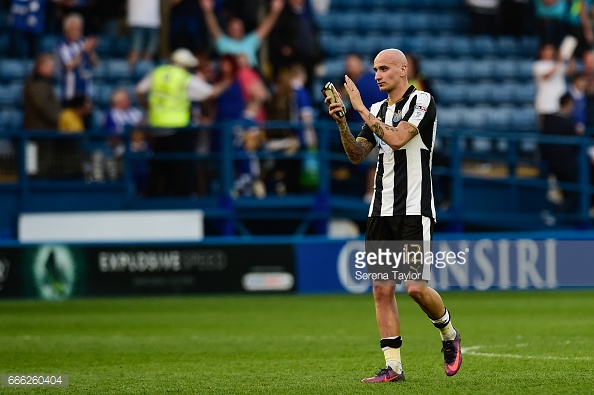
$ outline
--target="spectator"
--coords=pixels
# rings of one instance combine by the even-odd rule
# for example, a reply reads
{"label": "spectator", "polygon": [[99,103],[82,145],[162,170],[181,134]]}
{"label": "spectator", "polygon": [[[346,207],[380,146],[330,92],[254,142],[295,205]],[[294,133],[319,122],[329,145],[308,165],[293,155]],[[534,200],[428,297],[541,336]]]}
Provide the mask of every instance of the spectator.
{"label": "spectator", "polygon": [[[23,92],[23,128],[26,130],[39,131],[44,130],[53,131],[58,129],[58,122],[60,111],[60,106],[59,101],[54,91],[52,83],[52,78],[55,72],[55,63],[52,55],[45,53],[37,56],[31,73],[25,81]],[[51,177],[56,163],[55,141],[52,139],[37,139],[32,141],[38,146],[38,175],[44,178]]]}
{"label": "spectator", "polygon": [[566,0],[534,0],[535,14],[536,23],[540,44],[551,43],[555,46],[559,46],[566,32],[565,20],[567,12],[567,4]]}
{"label": "spectator", "polygon": [[[161,65],[143,78],[136,86],[136,92],[141,103],[148,108],[148,122],[149,126],[163,130],[154,133],[153,146],[154,153],[165,152],[194,152],[196,146],[194,135],[189,132],[170,130],[190,126],[191,114],[191,101],[202,101],[216,97],[225,90],[228,84],[223,83],[213,86],[188,71],[198,65],[198,61],[188,49],[182,48],[173,52],[171,56],[171,64]],[[193,183],[195,179],[192,161],[154,161],[150,164],[148,193],[152,195],[188,195],[194,191]],[[146,99],[148,93],[148,104]]]}
{"label": "spectator", "polygon": [[[94,37],[85,38],[82,34],[83,30],[83,18],[78,14],[70,14],[63,21],[64,38],[57,48],[60,61],[61,71],[62,104],[64,104],[70,101],[77,96],[82,96],[92,102],[93,87],[92,84],[92,69],[98,64],[99,60],[95,50],[98,44],[98,39]],[[90,114],[85,117],[85,122],[86,128],[90,128],[91,120]]]}
{"label": "spectator", "polygon": [[567,66],[565,61],[559,57],[557,47],[552,44],[544,44],[540,46],[539,55],[539,59],[533,65],[533,75],[536,81],[537,93],[536,91],[535,106],[536,112],[539,117],[539,124],[542,128],[546,117],[559,111],[559,99],[567,91],[565,79]]}
{"label": "spectator", "polygon": [[288,0],[288,1],[271,36],[269,48],[270,54],[270,60],[276,73],[282,68],[291,66],[293,64],[298,63],[304,66],[307,73],[307,81],[306,85],[311,92],[311,85],[313,81],[314,72],[314,68],[323,58],[319,35],[318,27],[311,12],[309,11],[305,0]]}
{"label": "spectator", "polygon": [[[381,92],[375,80],[375,73],[372,71],[367,69],[364,61],[360,54],[352,53],[346,56],[344,65],[345,69],[345,74],[354,81],[360,91],[362,100],[366,107],[370,107],[374,103],[382,100],[386,98],[385,93]],[[350,103],[346,113],[347,121],[354,122],[361,122],[360,115],[351,109]],[[344,94],[344,79],[341,79],[341,81],[336,83],[336,87]],[[343,98],[348,96],[343,94]]]}
{"label": "spectator", "polygon": [[571,95],[573,102],[573,107],[572,118],[576,124],[576,128],[579,134],[583,134],[585,131],[587,119],[587,108],[586,87],[587,81],[583,73],[578,73],[572,77],[571,84],[569,88],[569,94]]}
{"label": "spectator", "polygon": [[150,61],[153,60],[158,48],[159,34],[159,28],[161,23],[160,14],[160,4],[159,0],[127,0],[127,23],[130,30],[131,45],[128,60],[131,69],[140,58]]}
{"label": "spectator", "polygon": [[[550,173],[553,174],[558,182],[577,182],[578,169],[579,147],[574,145],[560,144],[540,144],[540,150],[542,159],[546,162]],[[573,101],[570,94],[564,93],[559,100],[559,111],[545,118],[542,131],[543,135],[575,136],[577,132],[575,123],[572,118],[573,106]],[[560,208],[560,212],[575,212],[578,206],[578,193],[570,191],[563,191],[564,196],[563,203]]]}
{"label": "spectator", "polygon": [[588,113],[587,119],[586,126],[590,127],[594,126],[594,51],[590,50],[583,53],[582,59],[583,73],[585,77],[586,81],[585,94],[586,92],[587,115]]}
{"label": "spectator", "polygon": [[495,35],[499,34],[499,22],[500,0],[465,0],[466,3],[470,11],[472,18],[472,34],[482,34]]}
{"label": "spectator", "polygon": [[39,46],[40,36],[44,31],[45,25],[45,16],[46,0],[28,1],[30,0],[12,0],[12,4],[10,12],[10,20],[8,24],[12,26],[11,49],[11,56],[18,57],[27,57],[32,58],[36,55]]}
{"label": "spectator", "polygon": [[574,57],[581,57],[583,53],[594,45],[594,33],[592,29],[591,16],[592,18],[592,9],[591,0],[570,0],[568,6],[568,10],[566,22],[568,28],[567,33],[577,38],[578,40],[578,44],[574,52]]}
{"label": "spectator", "polygon": [[[233,128],[234,148],[235,152],[243,152],[249,155],[259,147],[262,140],[262,136],[253,119],[253,114],[247,110],[251,107],[244,97],[239,76],[239,65],[235,56],[231,55],[224,55],[220,61],[218,81],[222,83],[227,81],[230,85],[217,99],[217,115],[216,120],[220,122],[234,122]],[[260,198],[265,197],[265,189],[260,178],[260,168],[258,159],[253,156],[235,161],[236,178],[231,193],[233,197],[254,195]],[[216,150],[220,149],[220,138],[231,138],[219,132],[214,140],[213,148]]]}
{"label": "spectator", "polygon": [[261,7],[264,1],[262,0],[223,0],[223,10],[224,16],[234,16],[240,18],[244,23],[246,31],[249,31],[256,29],[258,24],[258,17],[261,10]]}
{"label": "spectator", "polygon": [[125,88],[116,88],[112,93],[110,102],[111,106],[105,120],[105,130],[111,135],[121,135],[127,127],[134,127],[139,125],[143,119],[143,114],[139,109],[132,106],[130,96],[128,92]]}
{"label": "spectator", "polygon": [[195,53],[206,51],[208,42],[207,37],[207,32],[203,22],[204,16],[203,12],[199,4],[199,0],[170,0],[172,6],[170,12],[169,45],[172,51],[179,48],[186,48]]}
{"label": "spectator", "polygon": [[52,78],[55,72],[55,63],[52,54],[43,53],[36,57],[32,73],[27,78],[24,85],[23,94],[23,128],[29,130],[56,130],[58,127],[58,121],[60,110],[60,106],[59,101],[54,91],[52,83]]}
{"label": "spectator", "polygon": [[[78,139],[60,139],[55,146],[55,151],[58,162],[55,173],[58,177],[75,178],[81,178],[83,174],[83,160],[82,153],[78,147]],[[73,134],[83,133],[85,131],[84,118],[90,114],[92,109],[92,103],[88,98],[82,95],[77,95],[68,102],[60,114],[58,125],[59,132]],[[93,164],[89,163],[85,166],[88,168],[87,177],[88,181],[102,180],[102,174],[100,173],[98,164]],[[97,162],[97,158],[93,158],[93,162]]]}
{"label": "spectator", "polygon": [[65,133],[82,133],[85,131],[84,118],[90,114],[92,109],[92,104],[88,98],[81,95],[77,95],[66,103],[65,107],[61,112],[59,117],[58,128],[59,131]]}
{"label": "spectator", "polygon": [[247,105],[243,115],[247,118],[251,119],[259,123],[266,121],[266,115],[264,105],[269,96],[268,90],[261,77],[249,64],[245,54],[240,54],[236,56],[236,61],[238,66],[237,77],[240,84],[243,97]]}
{"label": "spectator", "polygon": [[89,16],[92,12],[90,5],[94,0],[54,0],[57,5],[58,18],[64,23],[69,14],[75,14],[80,15],[83,22],[81,27],[85,30],[82,34],[87,35],[92,34],[96,34],[99,30],[92,29]]}
{"label": "spectator", "polygon": [[235,16],[227,22],[226,35],[219,25],[214,12],[214,0],[199,0],[204,13],[207,27],[214,39],[215,48],[219,55],[232,54],[236,55],[241,54],[245,54],[251,67],[258,68],[258,63],[257,52],[263,40],[267,37],[274,26],[284,6],[284,0],[271,0],[271,11],[260,24],[257,29],[246,34],[243,21]]}
{"label": "spectator", "polygon": [[436,102],[438,101],[436,96],[432,87],[431,81],[423,74],[421,69],[420,62],[417,55],[411,53],[407,53],[406,57],[408,64],[407,72],[409,83],[414,86],[417,90],[421,90],[430,93],[433,97]]}
{"label": "spectator", "polygon": [[307,77],[305,70],[301,64],[294,64],[288,69],[281,71],[277,79],[275,96],[269,101],[268,106],[272,112],[268,119],[288,121],[303,125],[291,129],[269,130],[266,137],[270,141],[266,148],[270,150],[284,149],[287,154],[293,154],[300,146],[306,148],[305,157],[301,160],[281,160],[276,166],[274,175],[275,187],[279,193],[278,183],[281,178],[279,174],[284,176],[283,187],[280,191],[297,192],[304,190],[310,190],[316,187],[319,181],[319,163],[317,149],[317,135],[314,126],[314,114],[311,96],[305,85]]}

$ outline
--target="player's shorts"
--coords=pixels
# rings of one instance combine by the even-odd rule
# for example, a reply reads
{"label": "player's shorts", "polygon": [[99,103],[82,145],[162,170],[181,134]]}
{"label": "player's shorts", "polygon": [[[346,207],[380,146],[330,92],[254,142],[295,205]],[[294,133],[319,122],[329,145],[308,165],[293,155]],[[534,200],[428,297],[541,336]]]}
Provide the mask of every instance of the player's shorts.
{"label": "player's shorts", "polygon": [[[403,248],[398,243],[405,241],[425,242],[421,244],[423,249],[427,250],[431,248],[431,242],[435,223],[432,218],[419,215],[396,215],[387,217],[377,216],[368,217],[366,231],[366,250],[381,248],[391,248],[391,250]],[[428,281],[431,279],[431,270],[432,264],[422,264],[419,270],[422,267],[421,279]]]}

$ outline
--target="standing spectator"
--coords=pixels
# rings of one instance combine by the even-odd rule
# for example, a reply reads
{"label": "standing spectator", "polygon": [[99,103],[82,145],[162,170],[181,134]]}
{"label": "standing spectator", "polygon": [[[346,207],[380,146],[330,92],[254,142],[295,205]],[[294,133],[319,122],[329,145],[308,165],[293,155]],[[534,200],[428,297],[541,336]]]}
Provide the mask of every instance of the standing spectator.
{"label": "standing spectator", "polygon": [[298,63],[304,66],[307,73],[307,81],[306,85],[310,91],[313,80],[315,65],[323,59],[322,51],[320,43],[318,27],[311,12],[309,11],[305,0],[288,0],[286,5],[272,34],[270,40],[270,60],[276,72],[282,68]]}
{"label": "standing spectator", "polygon": [[84,35],[94,34],[97,33],[97,30],[91,28],[90,17],[91,12],[90,8],[90,4],[93,1],[85,0],[54,0],[57,5],[58,18],[62,20],[62,24],[69,15],[74,13],[80,15],[83,21]]}
{"label": "standing spectator", "polygon": [[29,130],[56,130],[58,126],[58,119],[60,111],[60,106],[59,101],[53,89],[52,80],[55,70],[55,63],[52,54],[43,53],[36,57],[32,73],[27,78],[24,85],[23,94],[23,128]]}
{"label": "standing spectator", "polygon": [[466,3],[470,11],[472,18],[472,34],[482,34],[495,35],[499,34],[499,24],[500,4],[500,0],[465,0]]}
{"label": "standing spectator", "polygon": [[[37,56],[35,60],[33,71],[27,78],[24,85],[23,94],[23,128],[26,130],[39,131],[44,130],[55,131],[58,127],[58,122],[60,111],[60,106],[59,101],[54,91],[52,83],[52,78],[55,72],[55,63],[52,55],[45,53]],[[39,176],[44,177],[50,177],[56,162],[55,140],[51,139],[39,139],[34,141],[38,148]]]}
{"label": "standing spectator", "polygon": [[552,44],[544,44],[540,46],[539,55],[539,59],[533,65],[533,75],[535,79],[537,89],[535,101],[535,108],[539,118],[539,124],[542,128],[546,117],[559,111],[559,99],[567,91],[565,79],[567,66],[565,61],[559,57],[557,47]]}
{"label": "standing spectator", "polygon": [[[198,61],[188,49],[182,48],[173,52],[171,56],[171,64],[161,65],[143,78],[136,86],[136,92],[141,103],[148,108],[148,125],[162,130],[154,133],[153,146],[154,153],[165,152],[194,152],[196,146],[194,136],[191,132],[177,131],[172,129],[189,127],[191,118],[191,101],[201,101],[216,97],[225,89],[227,85],[221,84],[213,86],[188,71],[198,65]],[[193,168],[194,162],[186,161],[153,161],[150,165],[150,173],[148,189],[148,193],[152,195],[188,195],[193,192],[194,172]],[[148,93],[148,105],[146,98]]]}
{"label": "standing spectator", "polygon": [[12,26],[11,49],[11,55],[17,57],[26,57],[33,58],[36,54],[39,46],[40,36],[44,32],[45,22],[46,0],[12,0],[12,4],[10,12],[10,20],[9,24]]}
{"label": "standing spectator", "polygon": [[157,52],[159,36],[159,28],[161,23],[160,14],[160,4],[159,0],[127,0],[127,23],[130,30],[131,44],[128,60],[131,69],[140,58],[151,61]]}
{"label": "standing spectator", "polygon": [[244,22],[245,28],[248,31],[256,29],[258,24],[258,17],[262,7],[264,0],[223,0],[222,2],[223,14],[232,15],[238,17]]}
{"label": "standing spectator", "polygon": [[85,131],[84,118],[91,113],[92,108],[92,104],[88,98],[81,95],[77,95],[66,103],[64,108],[59,115],[58,128],[60,132],[67,133],[82,133]]}
{"label": "standing spectator", "polygon": [[240,54],[236,56],[236,60],[238,67],[237,75],[241,88],[242,94],[247,105],[243,115],[247,118],[251,119],[259,123],[265,122],[266,118],[264,104],[268,97],[269,93],[267,88],[259,74],[249,64],[245,54]]}
{"label": "standing spectator", "polygon": [[[98,64],[99,59],[95,51],[99,40],[95,37],[90,37],[86,38],[82,35],[83,31],[83,20],[80,14],[70,14],[65,18],[63,23],[64,37],[63,41],[58,45],[58,55],[60,60],[61,72],[62,104],[65,104],[77,96],[84,96],[88,101],[92,102],[93,89],[92,82],[92,69]],[[90,113],[84,118],[86,128],[90,128],[91,120]]]}
{"label": "standing spectator", "polygon": [[[116,179],[121,173],[120,169],[123,156],[125,152],[125,146],[123,141],[119,136],[129,128],[131,136],[131,144],[134,142],[139,150],[142,146],[141,141],[144,139],[144,131],[132,129],[140,125],[143,119],[143,115],[140,110],[132,106],[129,94],[127,90],[123,88],[116,88],[111,95],[111,107],[106,117],[104,128],[107,133],[111,135],[108,141],[110,152],[105,153],[106,157],[105,166],[107,173],[108,179]],[[133,165],[132,174],[137,174],[135,167],[139,166],[143,168],[147,167],[146,161],[141,161],[137,160]],[[146,184],[146,180],[138,181],[143,185],[136,184],[138,191],[144,192],[144,188]]]}
{"label": "standing spectator", "polygon": [[[547,163],[549,172],[555,176],[558,182],[577,182],[578,169],[579,147],[574,145],[560,144],[540,144],[540,150],[543,160]],[[559,100],[559,111],[547,117],[543,125],[543,135],[576,136],[577,132],[575,123],[572,118],[573,106],[573,101],[570,94],[566,93]],[[566,212],[574,212],[578,206],[578,195],[572,191],[563,191],[564,199],[559,211]]]}
{"label": "standing spectator", "polygon": [[[235,151],[250,154],[258,148],[261,138],[261,134],[254,121],[254,114],[247,110],[253,108],[243,95],[241,83],[239,79],[239,65],[235,56],[231,55],[224,55],[220,61],[218,83],[228,82],[229,86],[217,99],[217,115],[216,120],[220,122],[233,122],[233,138]],[[260,166],[257,158],[252,158],[235,160],[236,177],[231,195],[238,198],[239,195],[265,197],[265,189],[260,179]],[[213,148],[218,151],[221,146],[220,139],[232,137],[219,132],[213,140]]]}
{"label": "standing spectator", "polygon": [[231,54],[236,55],[241,54],[245,54],[251,67],[258,68],[258,61],[257,52],[262,42],[269,34],[273,28],[284,6],[284,0],[271,0],[271,10],[256,30],[250,32],[246,34],[243,21],[236,17],[232,17],[227,24],[226,33],[221,29],[214,12],[214,0],[200,0],[208,29],[213,37],[215,48],[219,55]]}
{"label": "standing spectator", "polygon": [[194,53],[203,52],[207,49],[207,32],[203,22],[204,18],[202,10],[197,0],[171,0],[170,18],[169,39],[170,51],[180,48],[186,48]]}
{"label": "standing spectator", "polygon": [[576,129],[579,134],[583,134],[585,131],[587,120],[587,108],[586,87],[587,81],[583,73],[578,73],[572,77],[571,84],[569,88],[569,94],[571,95],[573,102],[573,108],[572,117],[576,125]]}
{"label": "standing spectator", "polygon": [[548,43],[552,43],[556,46],[560,45],[562,40],[565,35],[566,31],[565,19],[567,14],[567,4],[566,0],[534,0],[535,16],[538,34],[541,45]]}
{"label": "standing spectator", "polygon": [[[370,107],[374,103],[385,99],[385,93],[381,92],[375,80],[375,73],[372,71],[367,69],[363,58],[358,53],[351,53],[346,56],[344,65],[345,69],[345,74],[354,81],[360,91],[362,100],[366,107]],[[360,122],[361,120],[360,116],[351,108],[350,103],[346,113],[347,121],[354,122]],[[343,93],[343,97],[346,97],[344,90],[344,81],[342,78],[340,82],[335,84],[337,88]]]}
{"label": "standing spectator", "polygon": [[412,85],[418,90],[421,90],[427,92],[433,96],[434,101],[438,101],[432,88],[431,82],[422,72],[420,62],[417,55],[411,53],[407,53],[406,58],[408,62],[407,74],[409,82]]}
{"label": "standing spectator", "polygon": [[592,7],[591,0],[570,0],[568,6],[567,21],[567,33],[577,38],[578,40],[578,44],[574,52],[574,57],[581,57],[583,53],[594,45],[594,33],[591,21]]}

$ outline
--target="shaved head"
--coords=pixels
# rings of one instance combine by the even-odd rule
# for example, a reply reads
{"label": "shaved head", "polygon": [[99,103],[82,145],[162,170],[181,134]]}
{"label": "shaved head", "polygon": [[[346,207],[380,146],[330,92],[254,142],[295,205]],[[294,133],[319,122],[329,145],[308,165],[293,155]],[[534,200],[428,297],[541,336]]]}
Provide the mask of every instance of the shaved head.
{"label": "shaved head", "polygon": [[389,48],[391,49],[386,49],[379,52],[374,61],[381,61],[387,63],[402,64],[407,65],[407,61],[406,57],[403,52],[399,50],[394,48]]}

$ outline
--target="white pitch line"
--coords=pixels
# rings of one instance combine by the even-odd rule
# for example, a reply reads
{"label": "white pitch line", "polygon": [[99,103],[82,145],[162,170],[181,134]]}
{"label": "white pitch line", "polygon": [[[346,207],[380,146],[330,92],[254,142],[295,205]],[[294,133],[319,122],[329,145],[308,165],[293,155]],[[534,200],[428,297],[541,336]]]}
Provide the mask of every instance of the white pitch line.
{"label": "white pitch line", "polygon": [[462,347],[461,352],[466,355],[471,355],[487,357],[505,358],[522,359],[552,360],[580,361],[591,360],[591,358],[587,356],[581,357],[569,357],[547,356],[538,356],[524,355],[514,354],[494,353],[490,353],[474,351],[484,347],[482,346],[472,346],[470,347]]}

